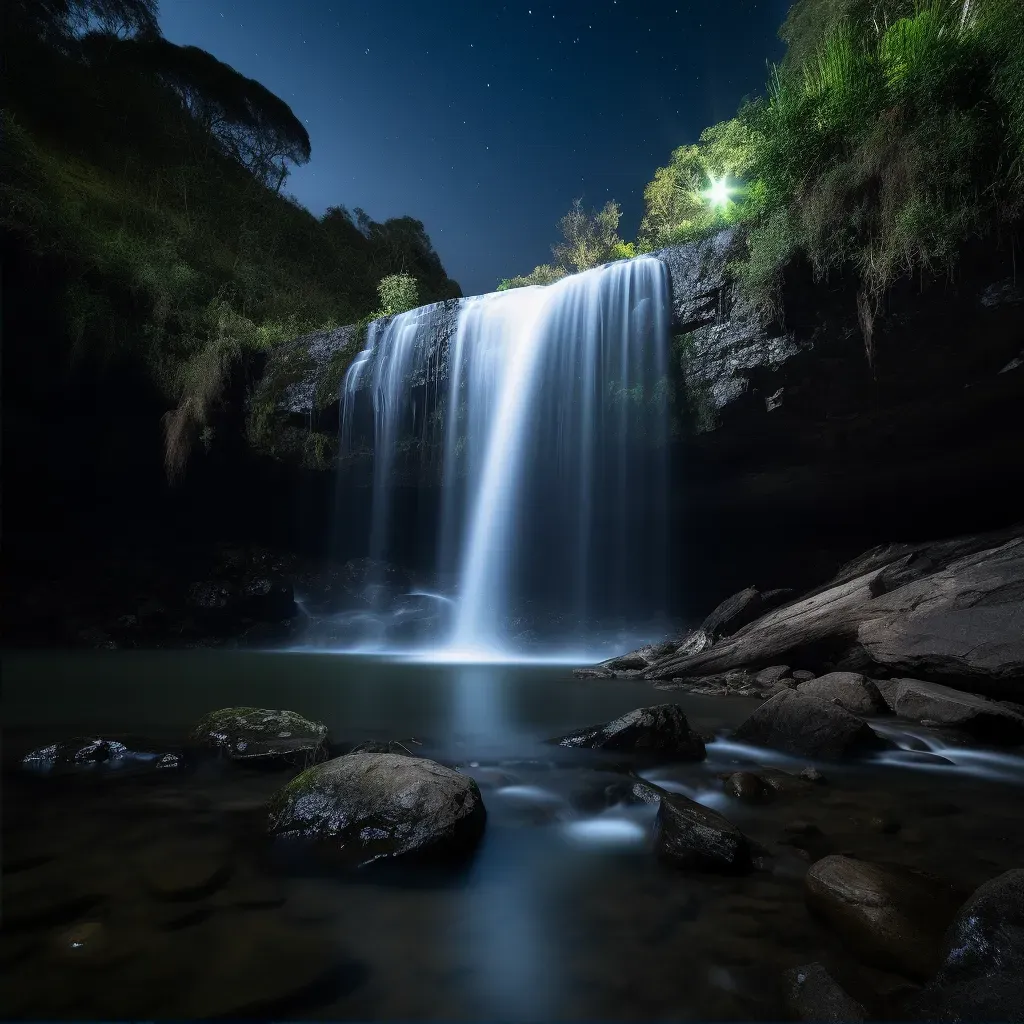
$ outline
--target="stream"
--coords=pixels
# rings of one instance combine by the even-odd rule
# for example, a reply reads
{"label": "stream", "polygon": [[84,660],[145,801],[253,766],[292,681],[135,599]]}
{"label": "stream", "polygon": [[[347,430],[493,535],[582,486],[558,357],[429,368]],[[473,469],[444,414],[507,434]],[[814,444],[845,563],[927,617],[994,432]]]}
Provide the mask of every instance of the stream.
{"label": "stream", "polygon": [[[577,679],[563,665],[435,665],[350,656],[198,651],[15,653],[4,657],[3,1003],[5,1019],[213,1017],[368,1020],[774,1020],[784,1016],[778,977],[787,968],[820,960],[855,997],[877,1007],[910,982],[858,964],[804,906],[801,880],[810,860],[832,852],[920,867],[970,889],[1024,860],[1024,756],[964,745],[955,736],[887,719],[871,723],[900,747],[857,763],[815,765],[826,778],[761,806],[727,797],[718,774],[744,766],[768,766],[796,773],[813,763],[729,742],[727,734],[757,706],[757,700],[689,695],[636,680]],[[119,772],[98,763],[74,778],[35,778],[13,769],[24,752],[69,736],[131,734],[173,747],[206,712],[233,704],[290,709],[325,723],[335,744],[392,739],[476,778],[489,814],[484,839],[467,867],[444,876],[416,866],[340,877],[278,860],[261,836],[264,803],[296,770],[214,765],[159,771],[140,761]],[[712,739],[705,762],[643,767],[643,777],[715,808],[773,853],[768,868],[739,877],[683,872],[658,862],[650,850],[655,808],[625,802],[623,759],[551,745],[544,740],[647,704],[680,703],[693,726]],[[159,880],[189,871],[196,858],[208,865],[206,888],[187,899],[158,899]]]}

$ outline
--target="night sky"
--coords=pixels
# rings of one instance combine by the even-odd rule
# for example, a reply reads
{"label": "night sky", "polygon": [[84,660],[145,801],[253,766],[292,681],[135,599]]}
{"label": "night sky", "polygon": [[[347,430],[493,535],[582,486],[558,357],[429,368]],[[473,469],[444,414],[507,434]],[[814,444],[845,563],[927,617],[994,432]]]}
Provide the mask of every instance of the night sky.
{"label": "night sky", "polygon": [[790,0],[712,0],[707,5],[657,0],[563,0],[506,4],[489,0],[372,0],[358,4],[322,0],[159,0],[165,37],[176,43],[199,45],[280,95],[306,125],[312,141],[312,160],[291,175],[285,189],[318,215],[331,205],[363,208],[375,221],[408,214],[422,220],[449,273],[468,295],[493,289],[500,278],[526,272],[549,260],[557,222],[577,196],[593,207],[613,197],[623,206],[620,235],[633,239],[642,213],[642,189],[675,146],[694,142],[705,127],[733,115],[742,97],[763,90],[767,61],[779,60],[784,48],[776,37]]}

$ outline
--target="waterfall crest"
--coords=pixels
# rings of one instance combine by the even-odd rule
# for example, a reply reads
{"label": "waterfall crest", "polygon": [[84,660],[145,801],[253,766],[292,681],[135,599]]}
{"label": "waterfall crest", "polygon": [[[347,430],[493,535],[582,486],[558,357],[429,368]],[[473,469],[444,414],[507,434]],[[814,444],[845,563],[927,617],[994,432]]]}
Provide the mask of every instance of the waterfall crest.
{"label": "waterfall crest", "polygon": [[538,619],[549,626],[547,638],[580,641],[603,624],[650,618],[664,609],[668,468],[670,288],[667,267],[658,259],[641,257],[580,273],[549,286],[511,290],[462,300],[455,331],[444,354],[447,383],[433,394],[409,385],[436,352],[425,329],[430,315],[417,309],[375,327],[341,385],[341,441],[343,452],[351,449],[353,410],[368,394],[373,408],[373,508],[368,550],[372,559],[386,559],[391,544],[399,456],[439,427],[440,507],[433,562],[442,577],[452,581],[445,622],[427,645],[440,657],[484,659],[513,655],[534,636]]}

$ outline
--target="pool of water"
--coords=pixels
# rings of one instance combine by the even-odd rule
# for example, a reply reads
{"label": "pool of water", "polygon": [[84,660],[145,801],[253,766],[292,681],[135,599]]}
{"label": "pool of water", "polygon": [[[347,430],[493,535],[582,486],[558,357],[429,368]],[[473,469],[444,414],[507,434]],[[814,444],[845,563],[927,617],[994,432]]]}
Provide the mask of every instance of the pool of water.
{"label": "pool of water", "polygon": [[[744,806],[725,796],[718,773],[740,765],[772,765],[797,770],[809,763],[731,744],[727,734],[758,702],[661,691],[637,680],[580,680],[560,666],[434,665],[326,655],[194,651],[10,654],[4,657],[4,905],[2,1002],[8,1015],[23,1018],[274,1017],[278,1019],[771,1020],[783,1017],[778,976],[787,968],[818,959],[880,1013],[905,981],[859,966],[804,908],[801,885],[809,860],[831,851],[908,864],[949,877],[967,890],[1024,860],[1024,824],[1019,813],[1024,762],[1013,753],[976,750],[921,729],[893,733],[908,750],[846,767],[819,765],[828,782],[766,805]],[[340,877],[277,862],[261,838],[262,806],[290,772],[240,768],[59,780],[22,778],[9,770],[21,752],[68,735],[131,733],[174,744],[207,711],[239,704],[291,709],[326,723],[335,743],[394,739],[477,778],[489,813],[485,837],[468,867],[443,878],[420,869]],[[652,808],[626,805],[614,794],[624,766],[609,757],[551,746],[543,740],[645,704],[682,703],[693,725],[716,739],[703,764],[645,766],[646,777],[715,807],[774,853],[768,869],[737,878],[679,871],[658,862],[651,852]],[[217,883],[200,897],[179,902],[154,898],[152,881],[197,852],[216,860]]]}

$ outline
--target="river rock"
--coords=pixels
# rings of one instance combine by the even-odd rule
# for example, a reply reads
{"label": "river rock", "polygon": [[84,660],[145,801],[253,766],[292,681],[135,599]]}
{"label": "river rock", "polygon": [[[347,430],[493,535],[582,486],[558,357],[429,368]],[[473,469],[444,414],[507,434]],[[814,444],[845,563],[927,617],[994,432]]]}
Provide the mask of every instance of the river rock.
{"label": "river rock", "polygon": [[205,716],[191,732],[189,739],[192,744],[214,750],[234,761],[266,760],[279,758],[292,759],[296,758],[315,759],[323,755],[328,728],[321,723],[312,721],[292,711],[262,709],[250,707],[223,708]]}
{"label": "river rock", "polygon": [[755,678],[755,682],[762,687],[770,687],[778,683],[790,674],[790,666],[786,665],[770,666],[758,672]]}
{"label": "river rock", "polygon": [[777,694],[760,705],[735,731],[732,738],[740,742],[777,749],[800,756],[828,758],[835,758],[881,747],[884,743],[865,722],[837,705],[787,689]]}
{"label": "river rock", "polygon": [[899,716],[921,722],[927,720],[941,726],[957,728],[983,741],[1017,744],[1024,743],[1024,717],[995,701],[946,686],[914,679],[901,678],[893,680],[892,707]]}
{"label": "river rock", "polygon": [[740,771],[732,773],[724,778],[724,787],[727,794],[746,803],[761,803],[770,799],[774,794],[774,788],[768,785],[761,777],[751,772]]}
{"label": "river rock", "polygon": [[117,737],[88,736],[70,738],[32,751],[21,758],[20,767],[23,771],[40,776],[97,775],[124,776],[150,772],[172,770],[182,765],[181,753],[136,737],[121,736]]}
{"label": "river rock", "polygon": [[341,863],[364,865],[379,859],[411,854],[460,854],[473,848],[482,834],[486,815],[477,782],[468,776],[424,758],[387,753],[354,753],[330,760],[303,771],[271,799],[268,830],[275,837],[310,840]]}
{"label": "river rock", "polygon": [[888,711],[888,706],[874,683],[861,674],[852,672],[832,672],[798,684],[797,693],[831,702],[854,714],[861,715],[871,715]]}
{"label": "river rock", "polygon": [[960,896],[953,887],[939,880],[904,867],[878,864],[837,854],[820,859],[809,869],[804,881],[805,899],[809,909],[826,921],[852,950],[868,964],[897,972],[916,980],[924,980],[931,976],[940,963],[943,935],[960,903]]}
{"label": "river rock", "polygon": [[946,1021],[1024,1021],[1024,869],[1013,869],[981,885],[959,910],[945,937],[942,964],[936,976],[911,1005],[915,1019]]}
{"label": "river rock", "polygon": [[763,592],[754,587],[749,587],[720,603],[706,618],[700,628],[705,633],[714,638],[731,636],[766,612],[784,603],[792,596],[793,591],[789,589],[779,589]]}
{"label": "river rock", "polygon": [[744,872],[752,868],[752,851],[750,842],[740,830],[720,814],[680,794],[662,791],[656,823],[656,849],[661,857],[680,867],[734,873]]}
{"label": "river rock", "polygon": [[634,710],[609,723],[587,727],[555,740],[560,746],[597,749],[612,751],[655,754],[680,760],[702,760],[707,757],[705,743],[699,734],[691,728],[682,707],[675,704],[663,704]]}
{"label": "river rock", "polygon": [[783,994],[787,1009],[794,1020],[813,1022],[860,1022],[866,1018],[865,1008],[845,992],[820,963],[813,963],[786,971],[783,976]]}

